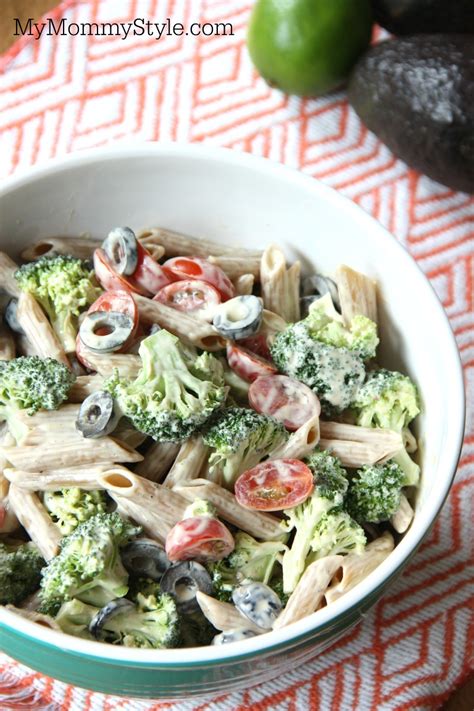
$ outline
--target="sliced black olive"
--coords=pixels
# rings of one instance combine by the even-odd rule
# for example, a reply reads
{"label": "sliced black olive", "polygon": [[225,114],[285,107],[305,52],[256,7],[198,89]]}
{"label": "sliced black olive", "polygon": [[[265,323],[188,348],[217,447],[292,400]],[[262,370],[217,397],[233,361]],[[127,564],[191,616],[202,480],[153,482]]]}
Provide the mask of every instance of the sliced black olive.
{"label": "sliced black olive", "polygon": [[246,338],[256,334],[260,328],[262,320],[263,307],[260,299],[253,295],[241,295],[227,301],[218,307],[213,319],[213,326],[225,337],[234,340]]}
{"label": "sliced black olive", "polygon": [[117,227],[112,230],[104,241],[102,247],[116,272],[123,275],[128,276],[132,275],[136,270],[138,262],[138,256],[137,239],[134,232],[128,227]]}
{"label": "sliced black olive", "polygon": [[144,538],[140,538],[133,541],[121,549],[121,559],[124,566],[130,574],[139,577],[149,578],[155,581],[160,581],[163,575],[171,564],[163,548],[153,540]]}
{"label": "sliced black olive", "polygon": [[232,593],[232,599],[239,612],[245,616],[255,624],[263,629],[270,629],[281,611],[282,604],[277,594],[267,585],[263,583],[251,581],[235,587]]}
{"label": "sliced black olive", "polygon": [[110,393],[106,391],[97,391],[86,398],[81,405],[76,423],[76,428],[83,433],[84,438],[98,438],[110,434],[116,427],[120,418],[120,413],[114,409],[114,401]]}
{"label": "sliced black olive", "polygon": [[205,567],[198,563],[193,561],[186,561],[170,566],[163,575],[160,585],[162,592],[171,594],[175,599],[178,608],[181,612],[186,614],[200,609],[195,597],[197,592],[201,591],[209,595],[213,592],[211,577]]}
{"label": "sliced black olive", "polygon": [[302,285],[302,296],[309,296],[314,295],[323,296],[327,293],[329,293],[336,309],[340,312],[340,303],[337,284],[333,280],[328,277],[317,274],[303,278]]}
{"label": "sliced black olive", "polygon": [[120,349],[129,338],[133,331],[134,324],[131,317],[124,313],[111,311],[107,312],[97,311],[87,315],[81,324],[79,332],[82,343],[92,351],[102,353],[112,352]]}
{"label": "sliced black olive", "polygon": [[130,611],[136,607],[131,601],[124,598],[118,598],[113,600],[100,609],[92,619],[89,625],[89,631],[95,638],[99,639],[103,627],[105,623],[115,616],[126,611]]}
{"label": "sliced black olive", "polygon": [[229,630],[222,632],[214,637],[211,644],[214,645],[221,645],[239,641],[249,638],[257,636],[257,632],[249,629],[244,628],[235,629]]}
{"label": "sliced black olive", "polygon": [[13,298],[8,303],[5,309],[4,314],[4,320],[11,330],[18,334],[25,335],[25,333],[18,321],[17,314],[18,300]]}

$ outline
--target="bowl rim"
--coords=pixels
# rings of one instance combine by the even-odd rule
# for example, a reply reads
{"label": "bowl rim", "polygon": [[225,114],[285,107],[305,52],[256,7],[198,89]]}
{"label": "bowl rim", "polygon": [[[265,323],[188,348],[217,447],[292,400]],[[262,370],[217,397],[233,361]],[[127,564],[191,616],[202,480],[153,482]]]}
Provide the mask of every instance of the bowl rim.
{"label": "bowl rim", "polygon": [[362,602],[369,601],[396,576],[414,554],[432,527],[447,497],[454,478],[462,447],[465,421],[465,399],[461,359],[448,318],[433,287],[414,259],[398,240],[379,223],[351,200],[311,176],[272,160],[224,148],[199,144],[159,143],[134,143],[124,141],[55,158],[17,172],[3,181],[0,187],[0,199],[28,184],[36,182],[49,175],[76,167],[121,159],[159,158],[172,157],[190,160],[207,160],[251,170],[264,177],[271,176],[291,183],[315,194],[346,212],[351,219],[370,230],[377,230],[387,241],[388,248],[398,252],[407,269],[416,272],[418,281],[431,292],[432,305],[445,329],[444,347],[448,353],[453,409],[460,415],[448,424],[446,453],[437,465],[448,473],[418,517],[416,535],[410,536],[410,530],[385,560],[357,586],[329,606],[281,629],[229,645],[160,650],[143,650],[119,647],[82,639],[43,627],[39,638],[37,624],[5,608],[0,607],[0,623],[23,638],[94,661],[111,662],[116,665],[127,666],[175,668],[207,666],[212,663],[239,661],[260,654],[268,654],[295,646],[318,633],[334,629],[339,621],[363,607]]}

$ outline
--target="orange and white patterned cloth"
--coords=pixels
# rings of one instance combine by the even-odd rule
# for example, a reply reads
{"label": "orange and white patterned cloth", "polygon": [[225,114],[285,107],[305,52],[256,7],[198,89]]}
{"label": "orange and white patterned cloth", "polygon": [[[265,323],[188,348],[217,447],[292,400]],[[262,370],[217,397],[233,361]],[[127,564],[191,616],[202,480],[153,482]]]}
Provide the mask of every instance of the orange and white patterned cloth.
{"label": "orange and white patterned cloth", "polygon": [[[129,22],[138,17],[184,23],[232,22],[234,36],[134,37],[61,37],[21,38],[0,60],[0,172],[5,175],[51,157],[120,140],[199,141],[263,155],[293,166],[341,191],[380,221],[405,245],[430,279],[450,317],[464,361],[468,397],[474,395],[474,339],[473,284],[474,199],[464,194],[453,192],[408,169],[358,121],[343,92],[316,100],[304,100],[271,90],[255,73],[245,48],[245,33],[251,2],[241,0],[65,0],[48,17],[75,22]],[[474,426],[472,409],[468,416],[465,446],[453,490],[433,531],[399,581],[359,626],[316,660],[272,682],[207,702],[191,701],[171,703],[124,700],[75,688],[33,672],[0,654],[0,708],[59,711],[168,709],[180,711],[284,710],[383,711],[436,710],[472,668],[472,603],[474,587],[472,544],[472,493],[474,481]]]}

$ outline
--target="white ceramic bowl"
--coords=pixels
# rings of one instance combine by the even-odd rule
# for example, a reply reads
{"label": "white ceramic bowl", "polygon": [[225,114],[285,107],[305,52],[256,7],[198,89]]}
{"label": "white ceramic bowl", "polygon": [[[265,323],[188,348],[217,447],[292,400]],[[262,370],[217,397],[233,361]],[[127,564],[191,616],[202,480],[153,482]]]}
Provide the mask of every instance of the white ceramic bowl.
{"label": "white ceramic bowl", "polygon": [[260,248],[271,242],[283,245],[290,259],[301,258],[305,267],[330,273],[341,261],[376,278],[380,286],[381,364],[407,372],[419,385],[424,409],[417,423],[423,472],[413,525],[391,555],[357,587],[330,606],[286,628],[228,646],[158,651],[132,650],[72,638],[38,626],[3,609],[0,613],[2,647],[15,658],[53,677],[105,692],[144,697],[180,697],[245,687],[280,674],[320,652],[361,618],[400,571],[429,531],[447,495],[454,476],[462,440],[464,420],[464,396],[459,354],[446,316],[428,281],[405,250],[374,220],[349,201],[313,179],[269,161],[226,150],[199,146],[149,144],[85,152],[40,166],[5,181],[0,192],[0,247],[14,256],[27,242],[52,235],[77,235],[86,231],[100,239],[115,225],[126,224],[136,228],[157,225],[231,244]]}

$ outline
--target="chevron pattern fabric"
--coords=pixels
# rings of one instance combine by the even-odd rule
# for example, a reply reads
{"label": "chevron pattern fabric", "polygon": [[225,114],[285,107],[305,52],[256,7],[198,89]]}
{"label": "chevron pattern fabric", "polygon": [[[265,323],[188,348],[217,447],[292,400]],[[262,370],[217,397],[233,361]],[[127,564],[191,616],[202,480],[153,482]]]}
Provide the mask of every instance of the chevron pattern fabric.
{"label": "chevron pattern fabric", "polygon": [[[245,48],[245,31],[251,4],[248,0],[65,0],[48,16],[58,20],[64,16],[70,22],[128,22],[139,16],[156,20],[168,17],[177,22],[233,22],[234,36],[144,38],[140,37],[61,37],[21,38],[0,60],[0,173],[7,175],[45,159],[118,140],[204,142],[258,154],[286,163],[338,189],[387,227],[407,247],[434,286],[450,318],[463,359],[468,400],[474,401],[474,303],[473,284],[474,198],[453,192],[408,169],[359,122],[342,92],[316,100],[304,100],[271,90],[255,73]],[[360,625],[316,660],[272,682],[210,701],[169,703],[126,700],[74,688],[33,672],[1,654],[0,659],[0,708],[60,711],[150,711],[158,708],[173,711],[288,710],[375,711],[430,710],[438,708],[472,668],[474,568],[472,544],[472,494],[474,486],[474,422],[472,407],[468,415],[465,445],[453,490],[430,536],[398,582]]]}

